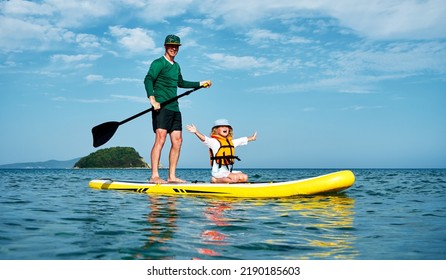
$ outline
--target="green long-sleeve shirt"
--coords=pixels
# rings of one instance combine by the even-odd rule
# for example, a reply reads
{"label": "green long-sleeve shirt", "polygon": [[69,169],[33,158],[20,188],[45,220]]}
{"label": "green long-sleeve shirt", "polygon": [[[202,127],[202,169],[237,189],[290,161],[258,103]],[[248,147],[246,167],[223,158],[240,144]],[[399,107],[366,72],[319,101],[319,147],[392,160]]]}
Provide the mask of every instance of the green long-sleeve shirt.
{"label": "green long-sleeve shirt", "polygon": [[[179,64],[175,62],[172,64],[163,56],[153,61],[146,76],[145,75],[144,83],[146,91],[148,97],[153,96],[157,102],[161,103],[177,96],[177,87],[184,88],[197,88],[200,86],[200,82],[183,81]],[[165,106],[166,109],[179,112],[179,105],[178,101],[175,101]]]}

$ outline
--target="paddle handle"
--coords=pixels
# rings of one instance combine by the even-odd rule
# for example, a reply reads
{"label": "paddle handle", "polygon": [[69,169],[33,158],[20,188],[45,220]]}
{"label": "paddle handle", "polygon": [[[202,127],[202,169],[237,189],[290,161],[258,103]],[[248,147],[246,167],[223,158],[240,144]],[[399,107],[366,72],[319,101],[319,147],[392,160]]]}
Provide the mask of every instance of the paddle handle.
{"label": "paddle handle", "polygon": [[[193,92],[201,88],[205,87],[205,85],[200,86],[200,87],[192,89],[181,94],[175,97],[163,102],[160,104],[161,108],[175,101],[184,96],[188,95]],[[154,110],[154,108],[152,107],[139,113],[124,120],[120,122],[119,121],[119,125],[125,124],[126,123],[145,114],[150,112]]]}

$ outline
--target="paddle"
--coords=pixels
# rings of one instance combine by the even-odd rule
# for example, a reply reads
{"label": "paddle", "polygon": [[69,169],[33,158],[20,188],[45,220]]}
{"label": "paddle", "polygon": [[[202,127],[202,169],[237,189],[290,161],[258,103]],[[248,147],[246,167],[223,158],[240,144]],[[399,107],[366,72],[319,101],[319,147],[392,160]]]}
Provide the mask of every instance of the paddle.
{"label": "paddle", "polygon": [[[119,126],[126,123],[147,113],[153,111],[153,107],[148,109],[126,119],[120,122],[114,121],[103,123],[92,128],[93,142],[93,146],[96,148],[104,144],[110,140],[115,133]],[[193,92],[201,88],[209,86],[206,84],[199,87],[185,92],[175,97],[163,102],[160,104],[161,108],[168,104],[173,102],[184,96],[188,95]]]}

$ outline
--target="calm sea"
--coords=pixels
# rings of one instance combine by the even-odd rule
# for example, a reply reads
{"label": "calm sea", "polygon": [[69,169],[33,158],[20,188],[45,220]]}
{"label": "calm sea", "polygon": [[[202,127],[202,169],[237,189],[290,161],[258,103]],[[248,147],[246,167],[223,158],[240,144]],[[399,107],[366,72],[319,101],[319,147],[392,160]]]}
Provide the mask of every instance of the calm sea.
{"label": "calm sea", "polygon": [[[304,259],[316,260],[327,259],[407,260],[446,259],[446,169],[399,170],[385,169],[365,169],[353,170],[356,176],[356,182],[353,187],[339,194],[275,199],[226,199],[216,198],[152,196],[126,192],[92,190],[87,185],[91,179],[106,177],[120,179],[145,180],[150,175],[148,170],[6,170],[0,170],[0,259],[22,260],[133,259],[175,259],[180,260],[203,259],[243,259],[248,260],[271,259],[275,260]],[[298,179],[325,174],[335,170],[309,169],[245,169],[253,181]],[[209,180],[209,169],[180,169],[177,176],[189,180]]]}

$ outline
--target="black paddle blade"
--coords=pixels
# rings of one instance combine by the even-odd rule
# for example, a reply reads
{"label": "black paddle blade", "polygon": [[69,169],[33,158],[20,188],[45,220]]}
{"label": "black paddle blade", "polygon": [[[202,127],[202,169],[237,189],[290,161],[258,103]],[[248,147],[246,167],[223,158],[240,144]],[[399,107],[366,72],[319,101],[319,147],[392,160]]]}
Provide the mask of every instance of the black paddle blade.
{"label": "black paddle blade", "polygon": [[118,128],[120,124],[119,122],[113,121],[111,122],[107,122],[96,126],[92,128],[93,142],[93,146],[96,148],[104,144],[110,140]]}

